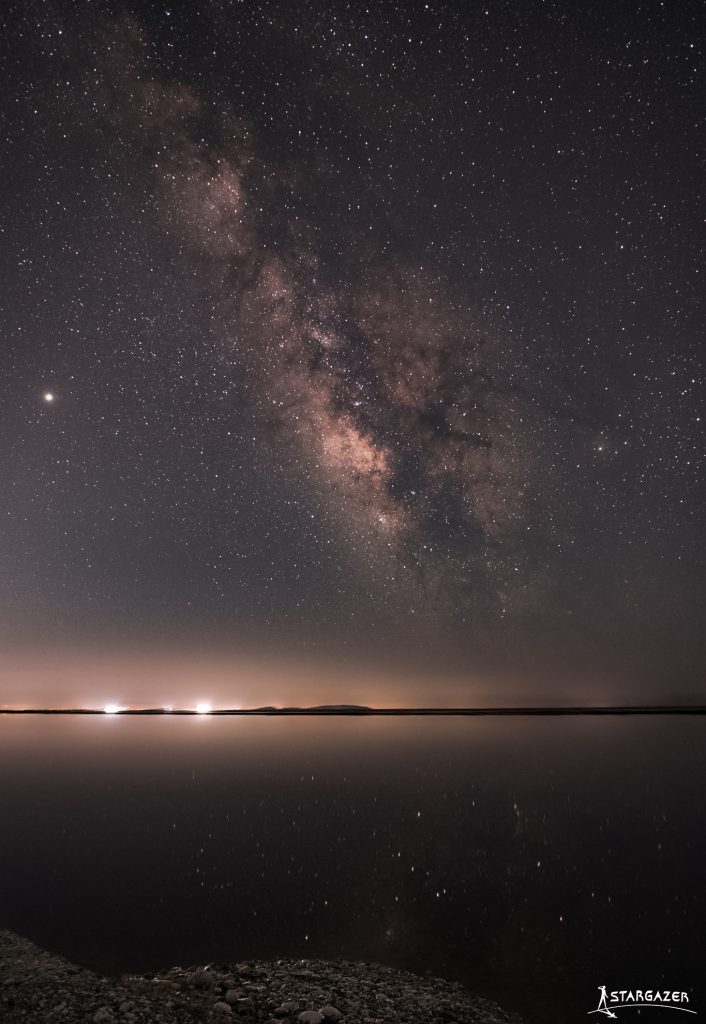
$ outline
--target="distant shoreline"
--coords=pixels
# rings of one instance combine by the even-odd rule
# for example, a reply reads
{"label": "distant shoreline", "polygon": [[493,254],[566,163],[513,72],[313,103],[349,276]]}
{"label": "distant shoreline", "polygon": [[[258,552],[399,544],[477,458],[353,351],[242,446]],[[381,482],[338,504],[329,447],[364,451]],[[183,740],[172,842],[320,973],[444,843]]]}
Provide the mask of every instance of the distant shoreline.
{"label": "distant shoreline", "polygon": [[706,705],[626,705],[581,707],[573,706],[519,707],[429,707],[377,708],[356,706],[331,706],[231,709],[212,709],[207,712],[201,712],[191,709],[127,708],[112,712],[101,709],[76,708],[72,709],[37,708],[0,708],[0,715],[90,715],[111,717],[144,716],[182,717],[187,716],[202,718],[208,717],[249,716],[283,717],[312,716],[328,717],[349,716],[393,717],[398,716],[456,716],[479,717],[534,716],[657,715],[706,715]]}

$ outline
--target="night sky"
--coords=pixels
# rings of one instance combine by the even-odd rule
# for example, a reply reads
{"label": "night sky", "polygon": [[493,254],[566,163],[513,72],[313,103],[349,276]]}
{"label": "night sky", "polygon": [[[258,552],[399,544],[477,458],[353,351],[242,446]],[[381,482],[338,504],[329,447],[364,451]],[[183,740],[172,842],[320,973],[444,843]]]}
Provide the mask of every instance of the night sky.
{"label": "night sky", "polygon": [[559,694],[569,696],[578,664],[599,679],[629,680],[637,696],[694,697],[706,666],[704,525],[704,107],[702,6],[695,3],[301,3],[125,3],[28,1],[3,7],[1,311],[0,315],[0,641],[13,656],[70,649],[190,651],[293,651],[477,671],[545,672]]}

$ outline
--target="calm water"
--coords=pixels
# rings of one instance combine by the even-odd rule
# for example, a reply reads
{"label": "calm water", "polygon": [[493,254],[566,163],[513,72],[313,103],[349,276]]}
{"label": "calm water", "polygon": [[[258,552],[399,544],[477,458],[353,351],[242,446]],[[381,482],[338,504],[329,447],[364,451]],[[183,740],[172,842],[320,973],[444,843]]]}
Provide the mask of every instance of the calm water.
{"label": "calm water", "polygon": [[693,1007],[706,1014],[702,972],[706,899],[704,891],[706,728],[705,719],[240,719],[0,718],[0,923],[53,950],[102,971],[147,970],[179,963],[287,956],[369,959],[455,978],[537,1021],[581,1019],[597,1005],[597,988],[666,987],[691,991]]}

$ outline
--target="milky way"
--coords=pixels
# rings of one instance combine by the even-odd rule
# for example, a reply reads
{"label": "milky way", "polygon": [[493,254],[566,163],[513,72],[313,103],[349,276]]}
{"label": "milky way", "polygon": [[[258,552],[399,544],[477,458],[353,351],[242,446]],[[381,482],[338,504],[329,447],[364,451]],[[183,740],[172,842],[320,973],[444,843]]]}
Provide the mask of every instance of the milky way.
{"label": "milky way", "polygon": [[169,637],[209,628],[225,638],[251,628],[310,642],[436,641],[441,652],[538,648],[643,653],[648,640],[695,652],[694,605],[702,486],[702,373],[697,342],[696,152],[690,144],[698,76],[690,18],[653,11],[635,31],[602,37],[599,16],[569,8],[525,15],[496,11],[339,12],[322,5],[291,19],[276,5],[243,11],[227,4],[206,5],[196,13],[103,5],[28,5],[11,13],[16,55],[8,63],[10,207],[4,261],[11,296],[2,316],[8,356],[2,400],[11,413],[5,460],[7,538],[2,589],[8,639],[31,635],[36,624],[70,638],[134,628]]}

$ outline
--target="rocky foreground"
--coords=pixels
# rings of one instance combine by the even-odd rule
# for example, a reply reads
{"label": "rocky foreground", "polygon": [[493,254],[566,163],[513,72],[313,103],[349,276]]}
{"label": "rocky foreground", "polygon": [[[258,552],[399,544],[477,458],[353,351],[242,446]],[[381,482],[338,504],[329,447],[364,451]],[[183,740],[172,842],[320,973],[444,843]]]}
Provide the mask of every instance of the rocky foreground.
{"label": "rocky foreground", "polygon": [[476,998],[460,985],[435,978],[423,977],[369,963],[311,960],[250,961],[237,964],[174,968],[153,975],[104,978],[36,947],[33,943],[8,931],[0,931],[0,1021],[4,1024],[174,1024],[230,1024],[417,1024],[522,1024],[520,1018],[483,999]]}

